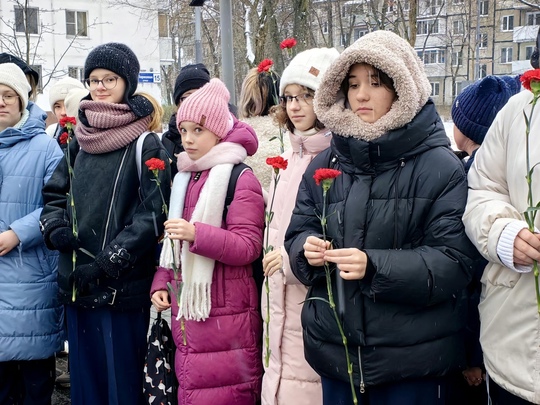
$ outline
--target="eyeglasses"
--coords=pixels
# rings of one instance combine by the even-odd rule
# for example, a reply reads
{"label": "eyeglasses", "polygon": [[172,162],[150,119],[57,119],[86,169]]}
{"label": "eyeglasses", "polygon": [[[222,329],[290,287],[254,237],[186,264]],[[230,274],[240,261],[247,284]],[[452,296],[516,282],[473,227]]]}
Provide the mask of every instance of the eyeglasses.
{"label": "eyeglasses", "polygon": [[1,97],[2,100],[5,105],[13,105],[19,98],[19,96],[18,95],[8,94],[2,94]]}
{"label": "eyeglasses", "polygon": [[289,95],[284,96],[280,96],[280,104],[285,108],[287,104],[291,104],[294,99],[295,101],[301,105],[312,105],[313,101],[313,95],[312,95],[308,93],[303,93],[305,94],[300,94],[295,96]]}
{"label": "eyeglasses", "polygon": [[110,90],[116,87],[119,77],[117,76],[107,76],[100,80],[92,78],[86,79],[84,80],[85,85],[88,89],[92,91],[97,89],[100,83],[101,83],[104,88],[108,90]]}

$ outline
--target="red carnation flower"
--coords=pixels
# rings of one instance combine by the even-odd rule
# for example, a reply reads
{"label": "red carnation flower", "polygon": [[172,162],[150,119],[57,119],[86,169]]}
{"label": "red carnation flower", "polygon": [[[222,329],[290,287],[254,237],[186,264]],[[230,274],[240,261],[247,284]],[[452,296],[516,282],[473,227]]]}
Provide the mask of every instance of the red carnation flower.
{"label": "red carnation flower", "polygon": [[67,132],[64,132],[60,135],[59,140],[59,144],[63,145],[66,144],[67,144],[69,136]]}
{"label": "red carnation flower", "polygon": [[258,71],[259,73],[268,72],[271,68],[273,64],[273,61],[270,59],[264,59],[258,66]]}
{"label": "red carnation flower", "polygon": [[297,42],[295,38],[287,38],[281,42],[280,47],[282,49],[290,49],[297,45]]}
{"label": "red carnation flower", "polygon": [[315,179],[316,185],[320,185],[322,182],[324,187],[325,183],[325,182],[331,184],[334,178],[338,177],[341,173],[341,171],[333,169],[325,168],[321,168],[316,170],[314,175],[313,178]]}
{"label": "red carnation flower", "polygon": [[274,157],[270,157],[266,159],[266,164],[272,167],[275,171],[282,170],[286,170],[288,165],[288,161],[282,157],[281,156],[278,156]]}
{"label": "red carnation flower", "polygon": [[148,168],[148,169],[152,171],[157,170],[165,170],[165,163],[163,160],[156,158],[151,158],[146,161],[145,164]]}
{"label": "red carnation flower", "polygon": [[531,91],[536,94],[540,91],[540,69],[534,69],[526,72],[519,78],[522,84],[527,90]]}
{"label": "red carnation flower", "polygon": [[66,127],[66,124],[76,125],[76,119],[73,117],[69,117],[67,116],[60,119],[59,124],[62,127]]}

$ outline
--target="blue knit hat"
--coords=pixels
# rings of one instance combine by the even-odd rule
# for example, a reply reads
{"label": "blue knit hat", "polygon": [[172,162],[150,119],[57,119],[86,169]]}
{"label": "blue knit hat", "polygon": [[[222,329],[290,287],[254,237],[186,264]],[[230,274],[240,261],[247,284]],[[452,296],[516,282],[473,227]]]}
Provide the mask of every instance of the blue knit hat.
{"label": "blue knit hat", "polygon": [[510,79],[515,81],[515,77],[505,77],[488,76],[468,86],[457,96],[453,103],[451,113],[454,124],[463,134],[477,144],[481,145],[490,126],[500,109],[506,104],[510,97],[519,92],[519,87],[516,85],[509,86]]}

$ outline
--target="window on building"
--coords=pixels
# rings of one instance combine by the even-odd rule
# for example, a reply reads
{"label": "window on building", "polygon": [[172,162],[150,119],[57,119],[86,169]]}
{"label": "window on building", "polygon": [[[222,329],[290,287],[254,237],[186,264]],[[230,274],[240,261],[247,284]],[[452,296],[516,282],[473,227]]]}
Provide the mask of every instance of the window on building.
{"label": "window on building", "polygon": [[488,47],[488,34],[486,33],[480,33],[479,40],[479,48],[484,49]]}
{"label": "window on building", "polygon": [[481,0],[479,3],[479,15],[483,16],[487,16],[489,11],[489,4],[488,0]]}
{"label": "window on building", "polygon": [[428,15],[438,15],[443,4],[443,0],[427,0],[427,10],[426,10]]}
{"label": "window on building", "polygon": [[513,47],[505,47],[503,48],[501,48],[501,63],[508,63],[512,62]]}
{"label": "window on building", "polygon": [[514,26],[514,16],[503,16],[502,19],[502,31],[509,31],[513,30]]}
{"label": "window on building", "polygon": [[453,2],[452,0],[453,4],[463,4],[464,2],[464,0],[453,0]]}
{"label": "window on building", "polygon": [[14,10],[15,12],[15,32],[27,32],[30,34],[38,34],[39,22],[38,8],[31,7],[27,7],[15,6]]}
{"label": "window on building", "polygon": [[533,13],[527,13],[526,15],[527,21],[527,25],[540,25],[540,12],[535,12]]}
{"label": "window on building", "polygon": [[80,11],[70,11],[66,10],[66,34],[69,36],[87,36],[87,13]]}
{"label": "window on building", "polygon": [[360,29],[356,28],[355,30],[354,28],[354,41],[355,41],[361,37],[367,34],[369,32],[365,29]]}
{"label": "window on building", "polygon": [[457,51],[459,52],[453,52],[452,55],[452,66],[461,66],[462,64],[462,51]]}
{"label": "window on building", "polygon": [[438,82],[430,82],[431,88],[431,96],[439,96],[440,92],[440,83]]}
{"label": "window on building", "polygon": [[349,45],[349,33],[342,33],[341,38],[341,46],[345,47]]}
{"label": "window on building", "polygon": [[478,66],[479,71],[478,78],[481,79],[487,76],[487,66],[486,64],[482,64]]}
{"label": "window on building", "polygon": [[387,3],[387,13],[391,13],[394,12],[395,4],[394,0],[389,0]]}
{"label": "window on building", "polygon": [[532,46],[527,46],[525,49],[525,60],[530,60],[531,57],[534,50],[534,47]]}
{"label": "window on building", "polygon": [[323,34],[328,34],[328,32],[329,26],[327,21],[326,20],[323,24],[322,29]]}
{"label": "window on building", "polygon": [[439,33],[439,23],[438,19],[433,19],[429,20],[417,21],[417,35],[426,35],[429,33],[435,34]]}
{"label": "window on building", "polygon": [[453,21],[453,34],[456,35],[463,34],[464,30],[463,29],[463,21],[459,20],[455,20],[457,21]]}
{"label": "window on building", "polygon": [[431,64],[444,63],[445,55],[445,51],[443,50],[431,49],[433,50],[427,50],[418,52],[418,56],[423,60],[424,64]]}
{"label": "window on building", "polygon": [[163,12],[159,12],[158,15],[158,33],[160,38],[168,38],[169,36],[170,31],[169,26],[169,17],[167,13]]}
{"label": "window on building", "polygon": [[403,11],[409,11],[410,7],[410,1],[408,0],[402,0],[401,3],[400,2]]}
{"label": "window on building", "polygon": [[84,67],[80,66],[70,66],[72,67],[68,67],[68,76],[77,80],[82,81],[84,78]]}

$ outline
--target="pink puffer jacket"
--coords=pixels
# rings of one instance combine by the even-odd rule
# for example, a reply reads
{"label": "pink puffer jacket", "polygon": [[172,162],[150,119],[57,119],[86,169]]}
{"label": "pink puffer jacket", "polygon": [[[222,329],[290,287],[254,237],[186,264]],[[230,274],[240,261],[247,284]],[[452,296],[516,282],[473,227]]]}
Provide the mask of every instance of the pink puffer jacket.
{"label": "pink puffer jacket", "polygon": [[[331,135],[326,129],[310,136],[300,136],[289,133],[292,147],[282,156],[288,160],[288,168],[280,172],[280,179],[277,185],[273,208],[274,216],[269,232],[269,244],[280,248],[283,256],[283,273],[277,272],[270,277],[270,341],[271,357],[263,378],[262,405],[285,405],[293,403],[297,405],[322,405],[322,391],[319,377],[307,363],[304,358],[301,320],[300,318],[302,303],[305,299],[307,288],[296,279],[290,268],[288,256],[283,246],[284,238],[296,201],[296,196],[299,185],[306,168],[315,156],[330,145]],[[266,293],[263,287],[262,304],[262,316],[266,317]],[[269,192],[270,199],[273,191],[273,180]]]}
{"label": "pink puffer jacket", "polygon": [[[258,312],[258,297],[250,263],[260,255],[264,222],[264,205],[260,183],[251,171],[246,171],[238,178],[234,199],[229,207],[226,221],[221,229],[205,224],[195,222],[196,238],[189,250],[196,254],[216,259],[211,289],[211,310],[209,318],[202,322],[185,321],[186,344],[183,343],[180,324],[176,319],[178,308],[175,298],[171,296],[172,308],[172,331],[177,348],[175,363],[175,369],[179,382],[178,400],[181,405],[201,405],[205,404],[222,405],[253,405],[259,396],[262,376],[261,349],[260,345],[262,332],[261,316]],[[189,183],[186,195],[183,217],[188,221],[191,217],[203,185],[207,179],[209,171],[204,171],[198,180]],[[166,290],[167,282],[173,281],[173,273],[171,269],[159,268],[154,278],[151,294],[158,290]]]}

